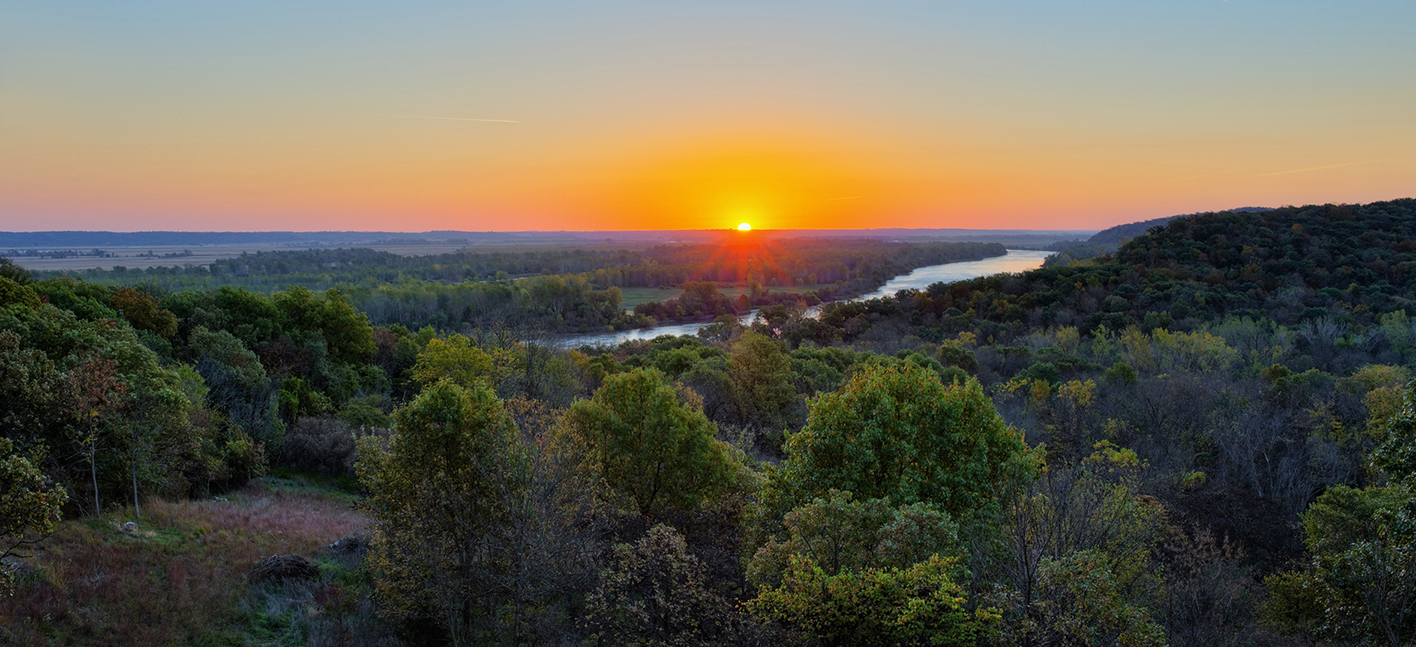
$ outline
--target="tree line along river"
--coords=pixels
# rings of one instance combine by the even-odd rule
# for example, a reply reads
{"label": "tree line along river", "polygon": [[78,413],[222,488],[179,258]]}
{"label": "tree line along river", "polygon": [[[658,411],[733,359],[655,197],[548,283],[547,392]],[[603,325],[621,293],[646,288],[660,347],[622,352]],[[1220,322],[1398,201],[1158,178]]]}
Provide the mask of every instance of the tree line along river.
{"label": "tree line along river", "polygon": [[[891,296],[902,289],[923,289],[934,283],[965,280],[1002,273],[1018,273],[1038,268],[1051,252],[1031,250],[1007,250],[1006,255],[976,261],[956,262],[919,268],[907,274],[896,276],[876,291],[847,300],[866,300]],[[665,335],[694,335],[710,322],[689,323],[619,331],[608,333],[591,333],[568,335],[556,339],[556,345],[567,348],[585,345],[601,345],[610,346],[634,339],[650,339]],[[745,324],[750,323],[757,314],[756,308],[739,318]]]}

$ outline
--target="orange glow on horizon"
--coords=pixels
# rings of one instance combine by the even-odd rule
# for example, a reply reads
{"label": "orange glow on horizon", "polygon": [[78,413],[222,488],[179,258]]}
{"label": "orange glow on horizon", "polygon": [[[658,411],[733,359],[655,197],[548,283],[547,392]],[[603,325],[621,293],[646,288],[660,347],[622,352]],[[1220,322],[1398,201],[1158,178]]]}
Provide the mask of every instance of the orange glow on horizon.
{"label": "orange glow on horizon", "polygon": [[[275,155],[275,143],[258,138],[221,140],[213,147],[231,149],[225,156],[143,144],[112,133],[86,145],[83,164],[70,164],[73,147],[46,146],[36,130],[16,130],[9,140],[34,155],[0,158],[0,213],[7,216],[3,229],[226,229],[321,231],[647,230],[716,229],[745,222],[760,230],[902,227],[1085,229],[1159,216],[1236,206],[1389,199],[1410,194],[1396,185],[1411,165],[1372,153],[1372,162],[1323,168],[1322,157],[1295,159],[1256,151],[1227,158],[1236,170],[1206,172],[1214,142],[1202,161],[1177,152],[1161,165],[1139,154],[1079,164],[1053,147],[1034,145],[1059,136],[1021,126],[1011,137],[985,141],[972,133],[916,134],[882,128],[866,131],[826,118],[758,117],[761,124],[729,119],[686,135],[670,124],[608,132],[567,149],[558,138],[510,129],[477,133],[503,153],[498,158],[450,145],[436,154],[392,141],[404,131],[390,128],[378,142],[354,138],[336,147],[323,142],[349,132],[342,128],[287,133],[302,146],[295,154]],[[431,145],[446,123],[416,121],[409,125]],[[1314,180],[1351,183],[1350,192],[1335,193]]]}
{"label": "orange glow on horizon", "polygon": [[[257,3],[234,14],[221,3],[188,3],[177,13],[165,2],[140,1],[76,12],[66,3],[28,3],[22,12],[0,10],[0,230],[485,231],[727,230],[744,221],[757,231],[866,228],[1097,229],[1150,218],[1233,207],[1388,200],[1413,194],[1416,84],[1405,27],[1416,19],[1416,3],[1384,3],[1359,12],[1328,2],[1280,13],[1234,3],[1132,3],[1098,21],[1067,3],[1038,3],[1024,12],[1008,3],[642,3],[509,3],[490,13],[478,3],[446,3],[415,13],[396,3],[361,3],[334,22],[301,3]],[[369,32],[390,38],[373,46]]]}

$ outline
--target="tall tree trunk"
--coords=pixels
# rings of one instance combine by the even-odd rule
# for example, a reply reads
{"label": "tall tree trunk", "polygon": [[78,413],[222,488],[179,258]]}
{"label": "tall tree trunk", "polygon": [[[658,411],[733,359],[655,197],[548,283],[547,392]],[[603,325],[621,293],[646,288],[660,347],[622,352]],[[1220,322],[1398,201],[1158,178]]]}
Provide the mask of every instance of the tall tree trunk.
{"label": "tall tree trunk", "polygon": [[95,508],[95,512],[97,516],[101,516],[101,508],[98,483],[96,475],[96,435],[90,438],[90,452],[91,474],[94,492]]}
{"label": "tall tree trunk", "polygon": [[139,496],[137,479],[136,478],[136,458],[135,456],[131,471],[133,491],[133,499],[135,511],[135,516],[137,520],[141,520],[141,516],[138,496]]}
{"label": "tall tree trunk", "polygon": [[136,419],[130,427],[130,438],[131,436],[129,464],[133,493],[133,501],[136,520],[141,520],[141,515],[139,501],[139,493],[137,477],[137,470],[140,454],[141,428]]}

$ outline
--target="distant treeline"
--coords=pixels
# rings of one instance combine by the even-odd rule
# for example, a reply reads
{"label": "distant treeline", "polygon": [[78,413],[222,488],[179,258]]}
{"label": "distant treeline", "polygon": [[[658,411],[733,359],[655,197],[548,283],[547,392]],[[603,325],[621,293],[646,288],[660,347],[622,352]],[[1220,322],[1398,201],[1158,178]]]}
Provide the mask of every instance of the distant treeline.
{"label": "distant treeline", "polygon": [[281,289],[294,283],[314,290],[338,285],[399,283],[412,280],[441,282],[486,281],[529,275],[581,274],[596,287],[653,287],[705,280],[737,284],[755,280],[767,287],[838,282],[859,278],[885,279],[921,266],[1004,255],[1004,246],[993,243],[896,243],[874,240],[793,239],[781,241],[744,243],[730,240],[719,244],[663,245],[644,250],[592,250],[574,249],[516,252],[460,252],[420,256],[406,256],[368,249],[320,249],[250,253],[200,266],[97,269],[77,273],[87,280],[102,283],[147,283],[169,289],[239,285],[254,289]]}
{"label": "distant treeline", "polygon": [[262,292],[297,286],[317,291],[337,287],[377,325],[433,326],[442,329],[496,325],[528,326],[550,331],[583,331],[651,325],[654,319],[745,312],[750,306],[777,303],[780,297],[769,295],[710,309],[651,308],[632,315],[621,311],[620,287],[653,287],[700,282],[769,286],[827,285],[801,300],[815,303],[875,289],[892,277],[925,266],[1005,255],[1003,245],[986,243],[895,243],[873,240],[816,240],[756,241],[731,238],[720,244],[661,246],[639,251],[568,250],[479,253],[463,252],[423,256],[405,256],[366,249],[313,250],[251,253],[201,266],[163,267],[40,274],[58,280],[82,277],[86,282],[107,285],[139,285],[156,294],[235,285]]}

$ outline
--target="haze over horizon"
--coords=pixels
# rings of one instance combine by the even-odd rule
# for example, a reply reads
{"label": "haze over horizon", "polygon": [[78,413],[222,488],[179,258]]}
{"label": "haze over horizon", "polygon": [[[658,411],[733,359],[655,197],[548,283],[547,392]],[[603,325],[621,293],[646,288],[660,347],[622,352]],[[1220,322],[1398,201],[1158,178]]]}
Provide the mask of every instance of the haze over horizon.
{"label": "haze over horizon", "polygon": [[1372,0],[1345,3],[1224,0],[1184,5],[1093,0],[1067,3],[768,3],[531,2],[500,6],[361,2],[133,3],[6,2],[0,16],[0,229],[146,231],[570,231],[726,229],[746,220],[758,229],[850,228],[1096,229],[1164,216],[1247,206],[1386,200],[1411,196],[1415,174],[1416,43],[1406,33],[1416,21],[1416,3]]}

